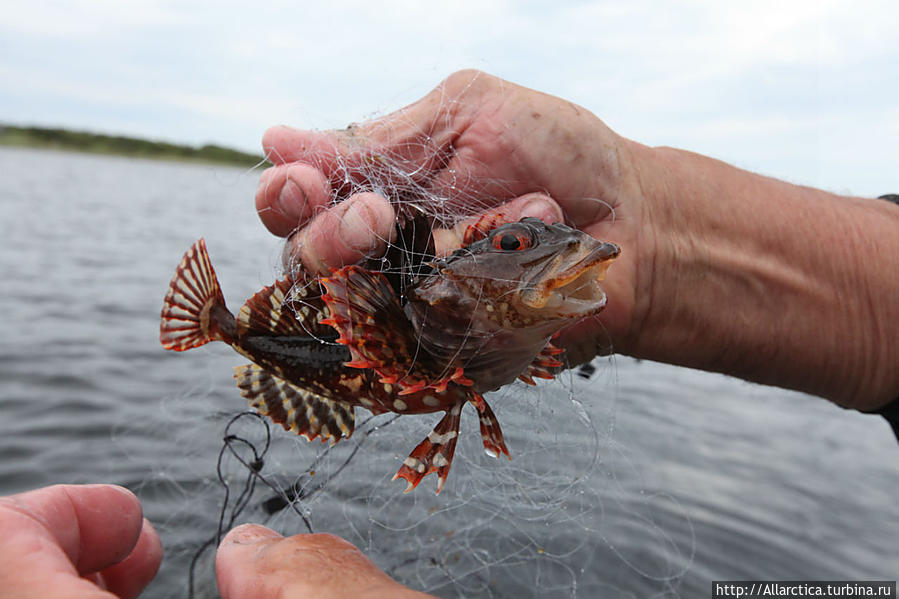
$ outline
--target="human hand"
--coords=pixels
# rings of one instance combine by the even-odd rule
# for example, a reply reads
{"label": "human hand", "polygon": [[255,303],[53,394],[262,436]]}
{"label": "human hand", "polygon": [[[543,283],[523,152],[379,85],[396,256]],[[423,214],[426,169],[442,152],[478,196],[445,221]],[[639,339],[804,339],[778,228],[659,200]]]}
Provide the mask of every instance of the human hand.
{"label": "human hand", "polygon": [[216,571],[219,591],[224,599],[268,599],[272,597],[287,597],[292,598],[315,597],[319,599],[352,597],[373,599],[383,598],[423,598],[431,596],[407,588],[392,580],[355,547],[343,539],[329,534],[303,534],[286,538],[261,525],[247,524],[234,529],[221,541],[216,558]]}
{"label": "human hand", "polygon": [[[549,222],[565,221],[600,239],[618,243],[623,249],[604,286],[611,301],[597,319],[585,320],[562,334],[573,364],[594,357],[599,342],[613,343],[617,351],[628,337],[634,313],[639,252],[650,245],[638,239],[645,231],[635,225],[641,212],[639,185],[629,163],[626,141],[611,131],[594,114],[569,102],[470,70],[452,75],[423,99],[390,115],[343,130],[315,132],[276,127],[266,132],[262,146],[275,166],[263,173],[256,197],[257,209],[265,225],[275,234],[286,235],[298,230],[286,246],[287,259],[300,259],[307,268],[322,272],[378,252],[393,231],[394,209],[382,195],[360,189],[378,190],[411,179],[435,205],[431,208],[474,216],[476,212],[501,210],[510,221],[531,215]],[[434,231],[439,254],[458,247],[468,219],[446,230]]]}
{"label": "human hand", "polygon": [[127,489],[111,485],[58,485],[0,498],[0,585],[2,597],[60,597],[89,599],[115,596],[123,598],[137,597],[154,576],[162,560],[162,548],[158,535],[148,521],[143,518],[139,500]]}

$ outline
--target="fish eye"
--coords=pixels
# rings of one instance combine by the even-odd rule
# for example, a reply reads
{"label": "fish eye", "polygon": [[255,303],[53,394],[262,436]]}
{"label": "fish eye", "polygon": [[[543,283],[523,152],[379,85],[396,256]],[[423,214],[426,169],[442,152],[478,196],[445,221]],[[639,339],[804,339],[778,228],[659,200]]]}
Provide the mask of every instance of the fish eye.
{"label": "fish eye", "polygon": [[494,248],[506,251],[511,251],[528,249],[531,245],[530,237],[524,232],[515,233],[511,232],[507,232],[494,236],[493,241]]}

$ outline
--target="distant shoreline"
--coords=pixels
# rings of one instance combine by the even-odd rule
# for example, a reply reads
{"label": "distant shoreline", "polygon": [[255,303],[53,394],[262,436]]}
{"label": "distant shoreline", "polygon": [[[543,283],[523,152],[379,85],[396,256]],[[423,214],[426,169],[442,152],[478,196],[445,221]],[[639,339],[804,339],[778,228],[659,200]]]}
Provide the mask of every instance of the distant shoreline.
{"label": "distant shoreline", "polygon": [[110,135],[64,129],[6,125],[0,124],[0,146],[54,149],[91,153],[165,160],[201,162],[250,167],[260,164],[264,161],[263,157],[216,145],[209,144],[197,147],[123,136]]}

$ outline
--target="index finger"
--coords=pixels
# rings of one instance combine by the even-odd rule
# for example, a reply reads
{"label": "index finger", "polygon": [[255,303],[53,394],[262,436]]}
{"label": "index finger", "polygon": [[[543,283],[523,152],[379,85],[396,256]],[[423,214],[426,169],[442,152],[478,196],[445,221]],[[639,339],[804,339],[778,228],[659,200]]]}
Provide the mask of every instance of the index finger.
{"label": "index finger", "polygon": [[255,198],[257,212],[264,225],[275,235],[286,236],[303,225],[321,209],[330,203],[332,196],[332,189],[324,174],[318,169],[302,162],[271,167],[262,173]]}
{"label": "index finger", "polygon": [[143,526],[142,510],[139,500],[127,489],[111,485],[58,485],[0,499],[0,520],[6,533],[5,543],[9,546],[20,544],[33,544],[35,537],[49,540],[59,550],[45,552],[55,569],[75,569],[80,574],[97,572],[124,559],[131,552],[138,540]]}

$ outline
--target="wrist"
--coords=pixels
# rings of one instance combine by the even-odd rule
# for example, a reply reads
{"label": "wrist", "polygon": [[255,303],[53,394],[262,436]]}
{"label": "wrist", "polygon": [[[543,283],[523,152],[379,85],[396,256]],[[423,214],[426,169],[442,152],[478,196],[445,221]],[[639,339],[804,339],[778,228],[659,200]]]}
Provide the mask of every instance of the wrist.
{"label": "wrist", "polygon": [[630,143],[631,162],[640,166],[636,177],[643,207],[640,265],[632,329],[625,351],[632,355],[735,375],[745,379],[811,392],[852,408],[869,409],[883,404],[899,392],[893,372],[899,350],[887,331],[899,315],[890,298],[895,296],[891,278],[872,273],[871,261],[899,255],[899,211],[883,202],[842,197],[753,174],[709,158],[670,148],[650,148]]}

